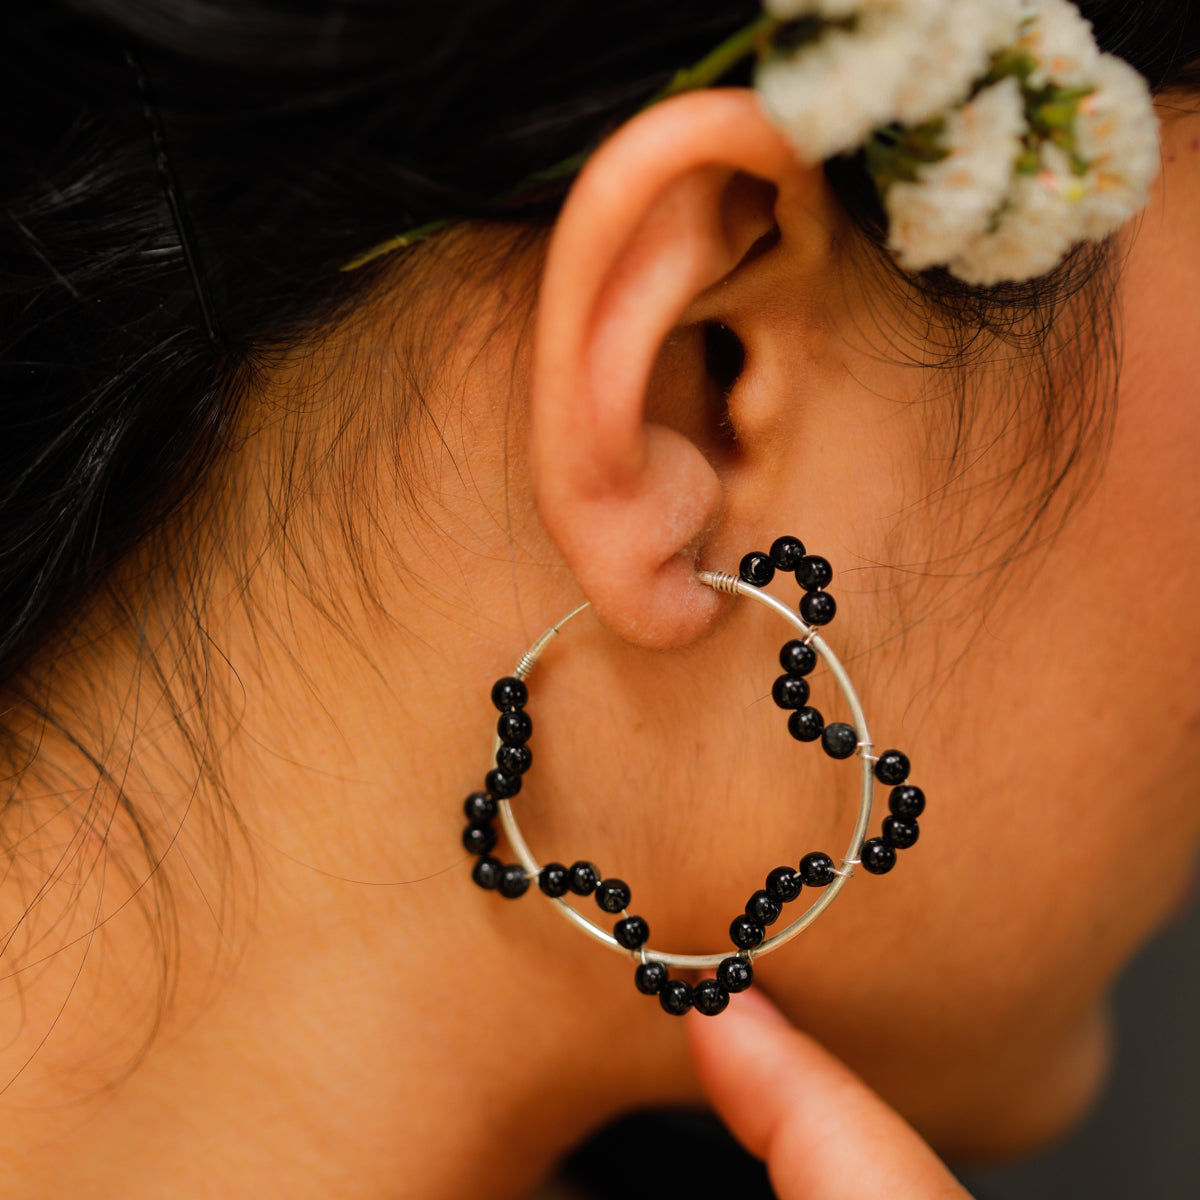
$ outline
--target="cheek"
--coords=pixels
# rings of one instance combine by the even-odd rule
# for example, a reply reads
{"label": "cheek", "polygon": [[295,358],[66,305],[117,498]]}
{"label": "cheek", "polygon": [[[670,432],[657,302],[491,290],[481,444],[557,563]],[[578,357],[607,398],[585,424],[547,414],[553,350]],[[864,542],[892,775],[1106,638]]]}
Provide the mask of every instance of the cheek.
{"label": "cheek", "polygon": [[1162,274],[1161,259],[1178,260],[1184,232],[1159,224],[1131,259],[1123,296],[1127,352],[1111,448],[1100,480],[1060,522],[1048,519],[1044,547],[1027,546],[996,584],[934,617],[919,617],[922,585],[913,585],[913,624],[900,654],[888,649],[870,659],[868,713],[879,740],[911,750],[914,778],[930,796],[918,843],[884,879],[861,876],[793,951],[762,962],[760,976],[799,1023],[820,1036],[944,1147],[962,1152],[1020,1149],[1059,1132],[1091,1098],[1103,1074],[1108,1044],[1101,1000],[1117,971],[1187,893],[1200,841],[1200,477],[1200,337],[1193,336],[1200,291],[1186,274],[1200,250]]}

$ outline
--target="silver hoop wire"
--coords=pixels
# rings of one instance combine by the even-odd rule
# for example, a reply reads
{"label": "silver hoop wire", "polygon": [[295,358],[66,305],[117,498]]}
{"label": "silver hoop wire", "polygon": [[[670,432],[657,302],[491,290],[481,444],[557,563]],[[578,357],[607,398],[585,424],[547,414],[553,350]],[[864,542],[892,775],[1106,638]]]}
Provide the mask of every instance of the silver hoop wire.
{"label": "silver hoop wire", "polygon": [[[874,792],[873,747],[859,698],[842,664],[818,632],[783,602],[761,589],[727,573],[703,571],[697,574],[697,580],[719,592],[750,598],[767,607],[791,624],[827,665],[849,707],[858,740],[856,752],[862,767],[862,783],[858,817],[843,860],[832,880],[794,922],[749,951],[730,949],[711,955],[685,955],[643,948],[631,951],[620,945],[608,931],[589,920],[562,898],[550,898],[564,916],[598,942],[630,958],[686,969],[713,969],[734,953],[754,959],[786,944],[814,922],[828,908],[854,872],[871,818]],[[519,862],[531,878],[536,878],[541,870],[519,827],[509,799],[499,799],[498,808],[502,826]],[[524,681],[532,672],[544,651],[567,623],[590,606],[586,601],[545,631],[521,657],[513,675]],[[497,733],[492,752],[502,744]]]}

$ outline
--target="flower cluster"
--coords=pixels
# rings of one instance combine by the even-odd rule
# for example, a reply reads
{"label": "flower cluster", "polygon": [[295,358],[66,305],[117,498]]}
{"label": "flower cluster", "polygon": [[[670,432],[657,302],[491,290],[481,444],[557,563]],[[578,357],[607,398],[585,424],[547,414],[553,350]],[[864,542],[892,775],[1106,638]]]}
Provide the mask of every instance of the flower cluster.
{"label": "flower cluster", "polygon": [[972,285],[987,286],[1036,277],[1054,268],[1075,243],[1105,237],[1146,204],[1158,166],[1157,126],[1147,86],[1126,62],[1098,50],[1089,25],[1069,0],[765,0],[768,13],[778,22],[757,70],[756,85],[764,108],[802,155],[811,162],[862,149],[889,219],[889,243],[901,266],[914,272],[940,266]]}

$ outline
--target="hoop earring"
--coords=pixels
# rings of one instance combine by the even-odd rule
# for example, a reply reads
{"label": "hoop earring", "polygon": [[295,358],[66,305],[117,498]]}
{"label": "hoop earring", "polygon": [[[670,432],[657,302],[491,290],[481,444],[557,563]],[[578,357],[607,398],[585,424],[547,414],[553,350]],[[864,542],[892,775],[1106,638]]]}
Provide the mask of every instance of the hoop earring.
{"label": "hoop earring", "polygon": [[[780,537],[766,554],[757,551],[742,558],[738,575],[706,571],[697,574],[699,581],[719,592],[754,599],[783,617],[801,636],[786,642],[779,655],[783,672],[771,690],[776,705],[790,712],[787,729],[798,742],[820,741],[825,753],[835,759],[860,758],[862,779],[858,817],[846,852],[838,866],[826,852],[807,853],[794,871],[789,865],[773,869],[729,927],[734,953],[683,955],[649,949],[649,925],[641,915],[630,915],[631,890],[623,880],[603,877],[595,864],[581,859],[569,867],[557,862],[538,864],[524,839],[511,806],[532,763],[526,682],[544,651],[567,623],[589,606],[586,601],[544,632],[520,659],[512,675],[497,680],[490,695],[500,714],[494,744],[495,767],[486,774],[485,790],[471,793],[463,804],[468,823],[462,838],[464,847],[478,858],[471,873],[475,884],[511,899],[524,895],[533,880],[568,920],[600,943],[638,960],[634,984],[642,994],[657,995],[664,1012],[681,1016],[693,1007],[705,1015],[717,1015],[728,1006],[730,994],[746,990],[753,981],[753,960],[791,941],[826,910],[860,864],[871,874],[882,875],[894,868],[898,852],[916,843],[926,798],[920,788],[907,784],[910,762],[898,749],[875,755],[859,698],[843,666],[817,630],[832,621],[838,606],[827,589],[833,574],[827,559],[809,554],[795,537]],[[825,723],[820,711],[810,706],[808,676],[820,660],[825,663],[847,702],[854,723]],[[793,571],[804,592],[798,614],[764,590],[778,570]],[[620,917],[609,932],[566,903],[566,895],[593,896],[602,912]],[[892,787],[881,835],[867,839],[876,781]],[[768,938],[766,931],[805,888],[820,893],[792,923]],[[506,865],[490,854],[497,841],[496,816],[519,861]],[[693,985],[669,975],[669,967],[691,970],[716,968],[716,976]]]}

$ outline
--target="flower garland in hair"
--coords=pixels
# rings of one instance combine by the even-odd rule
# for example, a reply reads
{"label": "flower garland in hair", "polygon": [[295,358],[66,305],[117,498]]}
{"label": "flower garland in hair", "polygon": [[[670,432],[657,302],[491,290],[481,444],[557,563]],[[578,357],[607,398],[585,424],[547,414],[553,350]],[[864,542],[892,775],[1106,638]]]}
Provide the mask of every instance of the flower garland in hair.
{"label": "flower garland in hair", "polygon": [[[756,55],[755,87],[764,111],[806,162],[861,152],[888,219],[888,244],[902,268],[916,272],[940,267],[969,285],[986,286],[1029,280],[1052,270],[1075,244],[1108,236],[1145,205],[1159,165],[1157,124],[1147,84],[1129,64],[1098,49],[1090,26],[1070,0],[763,0],[766,15],[681,72],[646,105],[714,83],[749,54]],[[344,265],[350,271],[388,252],[414,243],[452,223],[446,217],[390,239]],[[518,193],[577,172],[591,151],[584,151],[527,181]]]}
{"label": "flower garland in hair", "polygon": [[766,0],[767,11],[778,21],[756,71],[756,87],[764,109],[802,157],[812,162],[861,149],[888,218],[889,245],[902,267],[916,272],[939,266],[968,284],[987,286],[1030,279],[1054,269],[1075,243],[1107,237],[1145,205],[1159,164],[1157,122],[1145,80],[1122,59],[1098,51],[1090,26],[1070,0]]}

